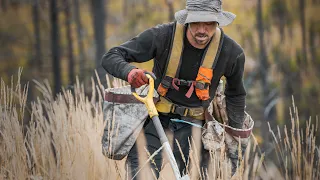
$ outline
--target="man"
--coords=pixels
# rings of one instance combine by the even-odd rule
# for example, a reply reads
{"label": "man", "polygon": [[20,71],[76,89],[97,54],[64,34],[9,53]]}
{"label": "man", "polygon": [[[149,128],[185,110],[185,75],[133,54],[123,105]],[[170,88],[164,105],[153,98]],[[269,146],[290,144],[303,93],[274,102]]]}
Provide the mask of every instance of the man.
{"label": "man", "polygon": [[[186,9],[176,12],[175,16],[176,22],[161,25],[148,29],[132,39],[117,47],[113,48],[103,56],[102,65],[108,73],[129,82],[133,87],[137,88],[148,83],[148,79],[145,74],[145,71],[134,66],[129,62],[144,62],[154,59],[154,63],[153,72],[157,78],[154,85],[161,96],[160,101],[157,105],[161,122],[165,130],[169,130],[179,142],[185,159],[188,159],[189,151],[189,147],[188,138],[190,138],[192,131],[192,125],[186,123],[173,121],[173,119],[181,119],[201,125],[205,123],[203,114],[214,97],[220,78],[225,75],[227,83],[225,91],[226,99],[226,105],[229,125],[234,128],[242,128],[244,117],[245,99],[246,93],[242,82],[244,68],[245,56],[242,48],[218,27],[229,25],[235,19],[235,15],[229,12],[222,11],[222,4],[221,0],[187,0]],[[152,121],[147,120],[144,129],[148,150],[151,154],[157,150],[161,145],[154,127]],[[131,176],[135,175],[139,168],[137,147],[135,144],[129,154],[127,160]],[[174,143],[174,153],[181,173],[186,173],[186,166],[182,156],[176,143]],[[161,155],[156,155],[154,168],[160,170],[162,160]],[[230,157],[233,167],[233,173],[234,173],[238,159],[237,155]],[[208,151],[202,150],[202,156],[208,159]],[[202,163],[202,168],[206,169],[208,164]],[[157,176],[160,174],[155,170]],[[201,141],[197,139],[194,141]]]}

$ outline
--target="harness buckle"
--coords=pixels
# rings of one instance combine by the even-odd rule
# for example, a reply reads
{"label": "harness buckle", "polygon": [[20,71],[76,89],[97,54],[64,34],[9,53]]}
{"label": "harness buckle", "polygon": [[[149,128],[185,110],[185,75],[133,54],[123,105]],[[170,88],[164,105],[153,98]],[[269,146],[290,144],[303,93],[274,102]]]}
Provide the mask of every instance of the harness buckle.
{"label": "harness buckle", "polygon": [[188,84],[188,82],[186,80],[180,79],[180,85],[185,86],[189,85]]}
{"label": "harness buckle", "polygon": [[208,83],[206,83],[198,81],[195,83],[195,87],[198,89],[202,89],[200,90],[207,89],[210,84]]}
{"label": "harness buckle", "polygon": [[171,84],[172,78],[168,76],[165,76],[161,82],[162,86],[165,88],[170,88],[171,86]]}
{"label": "harness buckle", "polygon": [[204,109],[202,108],[193,108],[191,109],[190,109],[188,113],[189,113],[190,116],[200,116],[204,114]]}
{"label": "harness buckle", "polygon": [[191,86],[193,82],[193,81],[186,80],[180,79],[179,82],[180,80],[180,85],[185,86]]}
{"label": "harness buckle", "polygon": [[189,109],[181,106],[178,106],[174,104],[173,103],[171,112],[175,114],[177,114],[181,116],[187,116],[188,114]]}

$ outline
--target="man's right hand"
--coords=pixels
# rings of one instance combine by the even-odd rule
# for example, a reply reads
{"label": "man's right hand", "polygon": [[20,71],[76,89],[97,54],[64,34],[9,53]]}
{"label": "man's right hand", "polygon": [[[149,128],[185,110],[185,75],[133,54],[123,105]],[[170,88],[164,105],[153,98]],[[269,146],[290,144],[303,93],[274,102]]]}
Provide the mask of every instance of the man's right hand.
{"label": "man's right hand", "polygon": [[138,88],[145,84],[147,84],[149,81],[146,75],[144,70],[140,69],[134,69],[130,71],[127,78],[130,85],[134,87],[134,88]]}

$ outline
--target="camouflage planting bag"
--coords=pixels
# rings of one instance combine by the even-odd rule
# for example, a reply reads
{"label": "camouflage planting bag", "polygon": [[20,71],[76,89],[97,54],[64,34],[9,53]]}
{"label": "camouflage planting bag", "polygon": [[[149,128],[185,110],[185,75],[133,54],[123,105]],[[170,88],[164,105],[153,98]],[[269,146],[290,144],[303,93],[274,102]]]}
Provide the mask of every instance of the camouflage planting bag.
{"label": "camouflage planting bag", "polygon": [[202,132],[202,141],[205,149],[210,151],[217,150],[222,148],[226,148],[229,154],[234,154],[238,153],[237,151],[240,140],[241,145],[245,147],[248,143],[254,124],[254,122],[249,114],[245,112],[243,127],[240,129],[234,128],[228,125],[228,118],[226,110],[226,106],[225,97],[223,90],[223,82],[224,81],[220,80],[219,85],[217,89],[215,98],[213,99],[205,113],[205,117],[206,121],[205,128]]}
{"label": "camouflage planting bag", "polygon": [[[131,90],[131,86],[122,86],[124,87],[106,89],[105,94],[105,100],[103,106],[103,113],[105,125],[104,131],[102,139],[102,148],[103,154],[109,158],[116,160],[121,160],[127,155],[134,144],[141,130],[148,115],[147,109],[143,103],[139,101],[132,95]],[[148,86],[143,86],[135,90],[141,97],[146,96],[149,88]],[[154,94],[154,101],[156,101],[158,96],[156,92]]]}

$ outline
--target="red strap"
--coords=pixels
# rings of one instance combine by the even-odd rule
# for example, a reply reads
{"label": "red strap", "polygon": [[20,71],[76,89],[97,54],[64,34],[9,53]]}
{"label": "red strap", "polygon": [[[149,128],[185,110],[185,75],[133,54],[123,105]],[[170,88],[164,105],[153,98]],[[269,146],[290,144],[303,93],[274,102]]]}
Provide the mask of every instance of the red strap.
{"label": "red strap", "polygon": [[174,83],[177,81],[179,86],[180,84],[179,79],[177,78],[173,78],[172,81],[172,87],[178,91],[179,91],[179,87]]}
{"label": "red strap", "polygon": [[[187,98],[190,98],[192,94],[194,91],[195,87],[197,83],[196,81],[192,81],[191,83],[188,83],[188,87],[189,85],[190,87],[188,91],[185,95]],[[172,87],[178,91],[179,91],[179,87],[176,85],[180,85],[180,79],[176,78],[173,78],[172,81]]]}
{"label": "red strap", "polygon": [[194,86],[196,82],[194,80],[190,85],[190,87],[188,91],[185,95],[187,98],[190,98],[192,94],[194,91]]}
{"label": "red strap", "polygon": [[231,135],[235,137],[246,138],[247,138],[251,135],[252,129],[246,130],[238,130],[238,131],[227,126],[225,126],[225,131]]}

